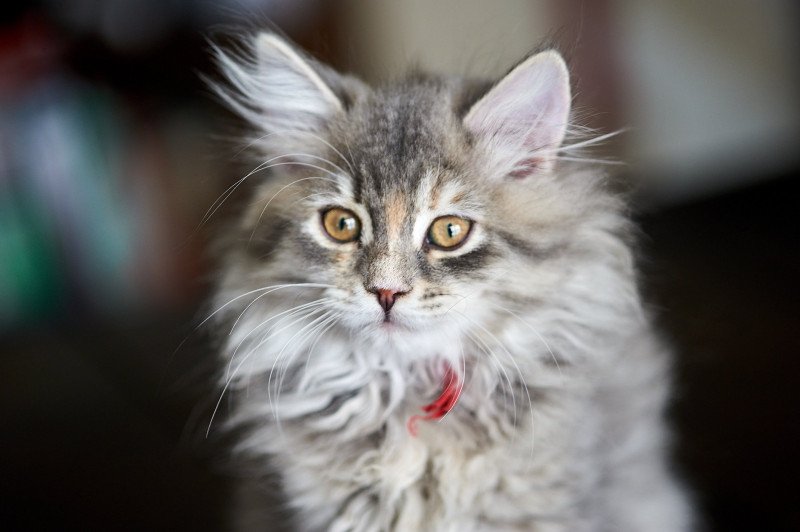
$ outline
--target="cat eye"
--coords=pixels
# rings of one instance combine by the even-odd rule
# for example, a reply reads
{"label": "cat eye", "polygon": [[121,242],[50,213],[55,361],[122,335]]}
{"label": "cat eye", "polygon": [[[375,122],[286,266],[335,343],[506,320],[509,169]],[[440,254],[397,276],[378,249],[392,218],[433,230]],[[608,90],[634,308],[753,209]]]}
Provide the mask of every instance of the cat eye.
{"label": "cat eye", "polygon": [[327,210],[322,213],[322,225],[328,235],[334,240],[341,243],[353,242],[359,238],[361,229],[361,223],[357,216],[351,211],[339,207],[335,207]]}
{"label": "cat eye", "polygon": [[472,222],[466,219],[451,215],[437,218],[433,222],[429,228],[427,236],[427,242],[434,247],[445,250],[457,249],[466,239],[470,232],[472,226]]}

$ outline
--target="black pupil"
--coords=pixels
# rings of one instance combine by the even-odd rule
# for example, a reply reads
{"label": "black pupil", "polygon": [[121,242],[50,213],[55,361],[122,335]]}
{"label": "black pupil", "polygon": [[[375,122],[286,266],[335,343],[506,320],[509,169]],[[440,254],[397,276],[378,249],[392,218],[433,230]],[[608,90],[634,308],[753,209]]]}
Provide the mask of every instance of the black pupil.
{"label": "black pupil", "polygon": [[339,220],[338,226],[340,231],[344,231],[350,228],[352,224],[350,222],[350,218],[342,216]]}

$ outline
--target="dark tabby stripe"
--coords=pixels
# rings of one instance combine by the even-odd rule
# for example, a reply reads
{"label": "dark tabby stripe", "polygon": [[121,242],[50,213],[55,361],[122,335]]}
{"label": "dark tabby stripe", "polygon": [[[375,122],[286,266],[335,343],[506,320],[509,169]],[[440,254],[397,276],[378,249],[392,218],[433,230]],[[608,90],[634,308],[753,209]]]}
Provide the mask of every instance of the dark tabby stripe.
{"label": "dark tabby stripe", "polygon": [[502,231],[498,231],[496,235],[514,251],[529,258],[540,261],[550,259],[564,252],[568,246],[561,244],[556,244],[548,246],[543,246],[537,245],[519,238],[508,232]]}
{"label": "dark tabby stripe", "polygon": [[256,228],[254,234],[249,231],[244,231],[242,237],[247,242],[246,251],[253,257],[260,260],[265,259],[275,251],[284,240],[292,226],[292,222],[284,219],[275,218],[271,218],[267,220],[262,220]]}
{"label": "dark tabby stripe", "polygon": [[453,275],[473,274],[478,270],[485,268],[491,259],[497,256],[497,251],[491,244],[485,244],[463,255],[442,259],[439,263],[442,267],[447,269]]}

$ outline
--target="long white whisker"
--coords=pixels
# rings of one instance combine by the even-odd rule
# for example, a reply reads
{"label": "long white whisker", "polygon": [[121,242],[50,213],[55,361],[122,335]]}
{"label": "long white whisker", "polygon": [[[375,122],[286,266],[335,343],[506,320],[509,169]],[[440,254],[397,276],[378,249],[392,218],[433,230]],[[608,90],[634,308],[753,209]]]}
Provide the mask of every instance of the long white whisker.
{"label": "long white whisker", "polygon": [[573,157],[557,156],[556,159],[564,161],[573,162],[578,162],[590,164],[597,164],[617,166],[627,166],[627,163],[621,161],[609,159],[597,159],[593,158]]}
{"label": "long white whisker", "polygon": [[[339,179],[343,179],[343,176],[323,167],[309,163],[304,162],[300,161],[289,161],[291,162],[279,163],[275,163],[269,166],[271,167],[288,165],[293,166],[302,166],[314,169],[323,172]],[[337,184],[339,184],[339,181],[328,178],[325,178]],[[297,156],[303,154],[290,154]],[[310,156],[313,158],[314,156]]]}
{"label": "long white whisker", "polygon": [[[340,151],[327,141],[321,137],[310,132],[304,132],[304,133],[318,140],[323,143],[336,153],[347,165],[351,172],[351,173],[355,174],[356,172],[354,167],[350,160],[346,157]],[[342,169],[331,162],[330,161],[326,161],[337,169],[344,174],[346,172]]]}
{"label": "long white whisker", "polygon": [[249,238],[248,243],[252,242],[257,229],[267,209],[273,200],[281,193],[288,188],[301,182],[316,179],[328,181],[336,183],[336,181],[331,179],[318,176],[312,176],[310,177],[300,178],[284,186],[273,195],[265,205],[260,213],[253,230]]}
{"label": "long white whisker", "polygon": [[[287,329],[292,327],[299,322],[308,317],[319,312],[320,310],[324,311],[323,304],[309,309],[304,309],[306,312],[297,319],[277,329],[277,327],[286,320],[293,317],[302,312],[295,312],[285,316],[271,326],[268,330],[264,332],[261,338],[247,353],[243,359],[242,362],[250,356],[270,339]],[[237,366],[237,370],[242,365]]]}
{"label": "long white whisker", "polygon": [[304,366],[304,372],[307,372],[311,357],[318,342],[324,335],[330,329],[335,326],[342,314],[337,313],[333,313],[330,319],[325,326],[324,330],[321,330],[311,347]]}
{"label": "long white whisker", "polygon": [[[276,397],[273,401],[272,388],[273,377],[276,367],[280,362],[287,348],[298,335],[302,334],[309,327],[313,326],[321,320],[327,317],[328,311],[323,310],[323,314],[301,328],[290,337],[281,349],[272,365],[268,376],[267,389],[269,404],[275,418],[277,427],[279,432],[281,431],[280,417],[276,400],[281,389],[276,389]],[[303,317],[307,318],[318,312],[318,308]]]}
{"label": "long white whisker", "polygon": [[279,290],[289,288],[335,288],[334,285],[319,283],[288,283],[284,284],[272,285],[254,289],[234,297],[222,305],[205,318],[197,327],[198,328],[202,326],[215,315],[234,302],[242,298],[255,293],[265,291],[269,293]]}
{"label": "long white whisker", "polygon": [[267,295],[268,295],[272,292],[266,292],[261,294],[255,298],[244,308],[235,321],[231,327],[229,332],[229,336],[231,335],[239,322],[244,315],[249,309],[249,308],[259,300]]}
{"label": "long white whisker", "polygon": [[559,372],[560,377],[563,379],[563,374],[557,359],[549,344],[541,334],[529,323],[511,310],[493,302],[487,299],[486,298],[483,302],[491,305],[507,313],[517,319],[534,333],[544,345],[548,351]]}
{"label": "long white whisker", "polygon": [[619,135],[627,130],[621,129],[606,134],[590,138],[590,139],[572,144],[563,145],[550,151],[557,153],[561,153],[594,145]]}
{"label": "long white whisker", "polygon": [[[333,314],[333,310],[327,309],[321,316],[308,325],[312,327],[296,342],[301,347],[303,347],[303,343],[309,338],[313,337],[326,324]],[[283,368],[279,367],[279,380],[277,386],[278,391],[282,388],[283,380],[290,366],[292,358],[297,354],[297,350],[293,355],[286,359],[286,362],[282,364]]]}
{"label": "long white whisker", "polygon": [[313,193],[297,199],[294,203],[298,203],[311,198],[319,196],[325,196],[329,194],[330,193],[324,192],[320,192],[318,193]]}
{"label": "long white whisker", "polygon": [[[308,166],[328,173],[334,177],[341,178],[342,176],[324,168],[299,161],[284,162],[271,164],[274,161],[288,157],[305,157],[322,161],[330,165],[344,174],[347,174],[343,169],[334,163],[322,157],[304,153],[288,153],[273,157],[261,163],[241,178],[227,188],[212,204],[208,209],[195,229],[192,234],[196,233],[201,227],[211,219],[222,206],[238,188],[241,184],[254,174],[279,166],[294,165]],[[331,180],[336,183],[339,184],[339,181]]]}
{"label": "long white whisker", "polygon": [[[508,389],[512,402],[512,411],[514,414],[514,426],[516,426],[516,412],[517,412],[514,388],[513,384],[505,368],[489,345],[481,338],[472,331],[467,330],[466,333],[472,340],[479,344],[478,347],[485,353],[490,356],[502,374],[502,376],[508,385]],[[458,313],[462,317],[469,319],[462,314]]]}
{"label": "long white whisker", "polygon": [[456,312],[464,317],[474,325],[479,328],[491,337],[505,352],[507,356],[515,368],[520,378],[520,383],[524,390],[527,397],[531,421],[531,457],[532,457],[535,438],[534,425],[534,413],[533,404],[529,389],[521,369],[512,355],[501,341],[493,333],[489,331],[479,323],[460,312],[456,311]]}
{"label": "long white whisker", "polygon": [[[330,310],[321,316],[322,320],[311,328],[300,342],[302,348],[302,344],[308,337],[314,337],[314,340],[308,350],[307,361],[322,336],[338,318],[334,311]],[[285,361],[283,370],[279,372],[279,381],[277,385],[278,393],[276,400],[276,406],[279,402],[280,392],[282,390],[284,378],[290,367],[292,361],[299,351],[296,350],[294,354]]]}
{"label": "long white whisker", "polygon": [[[256,331],[273,320],[282,316],[291,317],[303,311],[314,307],[323,306],[331,301],[331,298],[323,298],[314,301],[296,306],[276,314],[261,322],[250,330],[238,343],[231,355],[226,371],[226,376],[229,374],[230,368],[235,358],[238,351],[247,339]],[[273,329],[269,329],[266,334],[268,334]]]}
{"label": "long white whisker", "polygon": [[262,340],[245,355],[233,371],[227,378],[210,418],[206,433],[207,438],[213,422],[222,400],[229,387],[242,366],[257,350],[261,346],[270,338],[289,327],[311,315],[319,310],[318,308],[312,310],[307,314],[299,318],[288,325],[274,332]]}
{"label": "long white whisker", "polygon": [[[260,337],[255,346],[251,348],[245,356],[247,359],[254,352],[272,338],[276,336],[280,333],[290,328],[305,319],[320,311],[327,312],[324,308],[326,302],[316,305],[312,305],[302,309],[292,311],[287,314],[284,312],[285,315],[266,330]],[[278,327],[287,320],[296,316],[302,314],[299,318],[279,328]],[[251,374],[248,374],[247,388],[249,393],[250,378]]]}
{"label": "long white whisker", "polygon": [[203,319],[198,325],[193,328],[179,344],[173,353],[172,357],[177,353],[188,340],[195,333],[217,314],[236,301],[247,296],[258,292],[267,291],[273,291],[288,288],[336,288],[332,285],[316,283],[287,283],[289,284],[272,285],[252,290],[236,296],[220,306]]}
{"label": "long white whisker", "polygon": [[[356,173],[354,167],[351,161],[346,157],[335,147],[323,138],[311,132],[297,129],[296,130],[286,129],[278,131],[271,131],[252,140],[246,145],[239,150],[238,154],[252,147],[255,143],[275,135],[298,134],[310,137],[321,142],[335,152],[348,166],[352,173]],[[307,156],[321,160],[329,164],[343,173],[347,173],[343,169],[331,161],[320,157],[309,154],[299,154],[302,156]]]}
{"label": "long white whisker", "polygon": [[[301,161],[294,162],[297,164],[313,167],[329,173],[334,176],[341,178],[348,173],[348,172],[335,163],[324,157],[306,153],[296,153],[294,154],[290,154],[291,156],[308,158],[326,163],[341,173],[337,174],[326,169],[315,166],[312,166]],[[324,141],[330,147],[335,150],[331,145]]]}
{"label": "long white whisker", "polygon": [[240,185],[251,176],[265,169],[271,168],[270,163],[284,157],[290,156],[288,154],[274,157],[262,162],[225,190],[211,205],[203,216],[199,225],[201,226],[210,219],[221,206]]}

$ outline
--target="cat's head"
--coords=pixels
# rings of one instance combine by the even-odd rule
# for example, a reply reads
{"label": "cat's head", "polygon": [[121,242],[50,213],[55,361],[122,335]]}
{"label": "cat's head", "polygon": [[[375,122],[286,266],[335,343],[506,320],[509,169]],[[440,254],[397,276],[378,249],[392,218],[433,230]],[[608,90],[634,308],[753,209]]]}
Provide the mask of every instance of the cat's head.
{"label": "cat's head", "polygon": [[598,191],[597,177],[563,170],[558,155],[568,127],[571,100],[568,71],[558,52],[547,51],[528,57],[495,83],[414,75],[398,83],[375,89],[309,59],[272,33],[255,37],[249,59],[236,58],[219,51],[218,58],[230,84],[219,93],[257,131],[249,146],[261,164],[245,179],[259,183],[253,202],[242,216],[225,283],[226,296],[293,282],[308,287],[272,292],[270,298],[286,294],[284,309],[303,304],[328,311],[338,324],[355,334],[380,340],[408,334],[421,337],[481,326],[506,311],[556,297],[565,277],[574,273],[575,265],[563,259],[587,251],[583,220],[616,210],[616,204]]}

